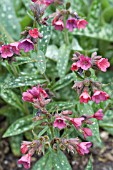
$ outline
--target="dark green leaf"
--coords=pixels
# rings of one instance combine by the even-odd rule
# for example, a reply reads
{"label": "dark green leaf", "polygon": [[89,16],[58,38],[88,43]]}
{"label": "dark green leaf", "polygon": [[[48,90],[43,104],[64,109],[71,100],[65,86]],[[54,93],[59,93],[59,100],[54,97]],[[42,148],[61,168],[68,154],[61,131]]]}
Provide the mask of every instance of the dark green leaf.
{"label": "dark green leaf", "polygon": [[16,78],[9,79],[4,81],[6,81],[6,82],[3,86],[4,89],[9,88],[14,88],[26,86],[31,86],[39,84],[46,82],[46,80],[39,78],[39,76],[38,75],[34,73],[35,74],[28,74],[26,75],[24,74],[15,79]]}
{"label": "dark green leaf", "polygon": [[39,30],[43,36],[43,38],[41,39],[39,39],[38,45],[38,49],[44,53],[44,55],[45,55],[47,48],[47,46],[50,40],[51,34],[51,20],[47,21],[49,22],[49,25],[48,26],[42,25],[41,26],[40,30]]}
{"label": "dark green leaf", "polygon": [[35,166],[31,169],[34,170],[43,170],[41,169],[46,170],[54,170],[52,169],[57,170],[72,170],[70,165],[66,157],[63,152],[59,151],[56,153],[53,152],[55,151],[52,151],[47,153],[34,165]]}
{"label": "dark green leaf", "polygon": [[8,32],[13,38],[18,39],[20,35],[20,31],[21,31],[19,22],[16,16],[12,0],[9,0],[5,1],[7,0],[3,0],[1,1],[0,2],[0,10],[1,14],[0,17],[1,25],[3,25]]}
{"label": "dark green leaf", "polygon": [[38,126],[41,122],[42,121],[32,122],[32,120],[33,116],[31,115],[27,116],[26,116],[15,121],[7,130],[3,136],[4,137],[14,136],[20,134],[24,132],[32,129],[36,126]]}

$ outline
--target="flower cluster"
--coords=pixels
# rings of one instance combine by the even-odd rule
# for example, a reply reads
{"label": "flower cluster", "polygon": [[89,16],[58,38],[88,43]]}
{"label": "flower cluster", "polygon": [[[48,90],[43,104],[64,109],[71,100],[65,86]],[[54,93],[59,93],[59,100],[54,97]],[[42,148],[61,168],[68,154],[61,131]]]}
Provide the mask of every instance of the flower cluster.
{"label": "flower cluster", "polygon": [[81,69],[82,71],[85,70],[85,71],[89,69],[89,68],[98,69],[104,72],[106,72],[108,67],[110,66],[110,62],[109,64],[108,59],[104,58],[101,57],[103,56],[97,56],[97,54],[95,51],[92,55],[90,59],[88,56],[84,56],[84,55],[77,52],[78,53],[75,53],[72,59],[74,62],[71,67],[72,72],[73,71],[78,71],[78,73]]}
{"label": "flower cluster", "polygon": [[32,87],[32,89],[30,89],[23,93],[22,98],[24,101],[31,102],[34,106],[36,108],[41,110],[43,112],[41,113],[45,113],[47,112],[45,106],[52,100],[50,99],[49,98],[49,97],[47,93],[44,89],[39,86],[41,85],[36,86],[38,87]]}
{"label": "flower cluster", "polygon": [[30,168],[31,160],[32,157],[35,152],[40,155],[43,151],[43,146],[46,146],[47,148],[49,138],[47,137],[49,136],[42,136],[44,137],[40,137],[38,140],[34,140],[31,142],[27,141],[23,141],[20,149],[22,154],[25,154],[18,160],[18,164],[23,164],[23,165],[25,169],[29,169]]}
{"label": "flower cluster", "polygon": [[101,110],[100,108],[97,112],[92,115],[88,116],[86,115],[85,117],[84,115],[79,118],[72,118],[66,115],[72,114],[72,111],[66,110],[67,111],[63,111],[59,114],[55,114],[55,120],[53,125],[56,129],[56,127],[61,130],[62,129],[63,129],[69,126],[70,125],[75,125],[73,126],[77,129],[75,130],[78,130],[83,133],[84,138],[86,139],[86,137],[91,136],[92,136],[92,131],[88,128],[85,126],[88,124],[92,124],[93,122],[89,119],[94,118],[98,120],[102,120],[103,118],[102,108]]}
{"label": "flower cluster", "polygon": [[74,86],[72,88],[76,90],[78,94],[80,99],[80,103],[89,103],[87,102],[91,100],[98,104],[99,103],[102,101],[105,101],[109,99],[109,95],[106,92],[102,91],[101,86],[102,85],[98,82],[95,82],[90,79],[91,80],[86,79],[83,81],[75,81]]}
{"label": "flower cluster", "polygon": [[[56,13],[56,15],[53,20],[52,23],[52,24],[56,30],[62,31],[64,28],[67,28],[71,33],[76,27],[78,30],[82,29],[86,29],[85,28],[88,23],[85,19],[80,19],[80,18],[76,13],[72,13],[69,11],[64,10],[66,11],[61,11]],[[65,27],[64,20],[64,19],[66,15],[68,15],[68,19],[66,21],[66,25]]]}

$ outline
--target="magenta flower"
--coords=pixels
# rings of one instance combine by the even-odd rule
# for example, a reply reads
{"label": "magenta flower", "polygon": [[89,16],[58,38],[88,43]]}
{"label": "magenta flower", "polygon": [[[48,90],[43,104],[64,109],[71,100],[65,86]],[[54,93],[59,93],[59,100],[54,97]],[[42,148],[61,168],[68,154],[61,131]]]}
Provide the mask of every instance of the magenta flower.
{"label": "magenta flower", "polygon": [[24,52],[29,52],[30,50],[34,50],[34,46],[33,42],[29,39],[25,39],[20,42],[19,43],[18,48],[21,49],[19,50],[24,49]]}
{"label": "magenta flower", "polygon": [[66,124],[63,118],[58,116],[57,116],[54,122],[53,126],[59,128],[60,129],[64,129],[66,126]]}
{"label": "magenta flower", "polygon": [[71,67],[72,72],[73,71],[77,71],[78,69],[77,64],[75,63],[73,63]]}
{"label": "magenta flower", "polygon": [[74,126],[76,127],[76,129],[80,128],[80,127],[82,124],[84,120],[84,118],[82,117],[80,118],[71,118],[69,119]]}
{"label": "magenta flower", "polygon": [[110,67],[110,62],[109,64],[108,59],[104,58],[101,58],[101,59],[96,62],[96,63],[98,67],[101,71],[106,72],[108,67]]}
{"label": "magenta flower", "polygon": [[62,31],[64,28],[64,24],[62,20],[57,20],[59,21],[53,22],[54,29],[55,28],[57,30]]}
{"label": "magenta flower", "polygon": [[93,118],[96,118],[98,120],[102,120],[104,115],[103,116],[103,111],[104,110],[100,109],[93,115]]}
{"label": "magenta flower", "polygon": [[77,27],[77,20],[74,18],[69,18],[66,22],[66,27],[71,33],[75,27],[76,29]]}
{"label": "magenta flower", "polygon": [[25,169],[29,169],[30,168],[31,158],[31,154],[27,153],[29,154],[27,154],[23,156],[18,160],[18,164],[23,164],[23,165]]}
{"label": "magenta flower", "polygon": [[96,104],[97,104],[102,101],[106,101],[108,98],[109,100],[109,96],[106,92],[98,90],[96,91],[95,91],[92,97],[92,101],[96,102]]}
{"label": "magenta flower", "polygon": [[35,28],[31,30],[29,30],[29,35],[34,38],[38,38],[38,33],[39,35],[38,30],[39,29]]}
{"label": "magenta flower", "polygon": [[48,95],[45,90],[43,90],[40,86],[39,84],[38,87],[33,87],[32,89],[28,90],[30,94],[31,93],[32,94],[34,98],[36,98],[40,99],[41,95],[45,98],[49,97],[48,96]]}
{"label": "magenta flower", "polygon": [[87,128],[82,128],[83,133],[84,137],[85,140],[88,136],[92,136],[92,132],[91,129]]}
{"label": "magenta flower", "polygon": [[10,46],[12,47],[12,51],[16,54],[19,55],[20,54],[20,50],[18,48],[19,42],[13,42],[15,43],[11,43]]}
{"label": "magenta flower", "polygon": [[92,145],[92,143],[90,142],[83,142],[76,144],[76,151],[81,155],[88,154],[89,153],[89,149]]}
{"label": "magenta flower", "polygon": [[91,98],[87,91],[85,91],[80,95],[79,99],[80,97],[80,103],[88,103],[89,100],[91,100]]}
{"label": "magenta flower", "polygon": [[32,142],[24,141],[23,141],[20,149],[22,154],[25,154],[28,150],[28,148],[31,143]]}
{"label": "magenta flower", "polygon": [[86,57],[83,55],[81,55],[79,61],[78,60],[76,64],[77,66],[78,67],[79,67],[84,70],[88,70],[91,66],[91,58],[87,57]]}
{"label": "magenta flower", "polygon": [[33,96],[29,91],[28,89],[27,92],[23,92],[22,96],[22,100],[29,102],[33,102]]}
{"label": "magenta flower", "polygon": [[54,2],[54,0],[44,0],[44,5],[45,3],[47,7],[48,6]]}
{"label": "magenta flower", "polygon": [[48,6],[54,2],[54,0],[31,0],[32,2],[37,3],[40,5],[41,4],[46,4],[44,5]]}
{"label": "magenta flower", "polygon": [[85,28],[88,23],[87,21],[83,19],[79,19],[78,21],[77,19],[77,28],[80,29],[85,29]]}
{"label": "magenta flower", "polygon": [[0,53],[1,51],[1,57],[3,58],[12,57],[13,56],[13,52],[11,46],[9,45],[3,45],[1,48]]}

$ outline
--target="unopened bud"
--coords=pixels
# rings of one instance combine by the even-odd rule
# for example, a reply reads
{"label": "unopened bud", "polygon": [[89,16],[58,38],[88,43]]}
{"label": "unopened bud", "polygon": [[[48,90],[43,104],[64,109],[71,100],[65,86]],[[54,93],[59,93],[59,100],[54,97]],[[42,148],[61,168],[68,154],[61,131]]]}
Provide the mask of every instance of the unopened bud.
{"label": "unopened bud", "polygon": [[47,140],[48,142],[49,138],[46,134],[44,137],[46,142]]}
{"label": "unopened bud", "polygon": [[71,115],[73,112],[70,110],[64,110],[66,111],[62,111],[61,114],[64,115]]}
{"label": "unopened bud", "polygon": [[44,146],[45,146],[46,150],[47,149],[50,147],[50,143],[48,142],[46,142]]}
{"label": "unopened bud", "polygon": [[66,149],[66,148],[63,144],[59,144],[59,148],[63,151],[67,150]]}

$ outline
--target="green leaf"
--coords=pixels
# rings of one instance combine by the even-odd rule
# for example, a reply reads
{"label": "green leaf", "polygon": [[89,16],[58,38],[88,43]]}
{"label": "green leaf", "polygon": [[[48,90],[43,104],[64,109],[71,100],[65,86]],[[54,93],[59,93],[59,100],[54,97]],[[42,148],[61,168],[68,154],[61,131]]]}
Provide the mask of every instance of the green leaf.
{"label": "green leaf", "polygon": [[56,153],[53,152],[55,151],[53,151],[46,153],[34,166],[32,169],[33,170],[43,170],[41,169],[46,170],[54,170],[52,169],[57,170],[72,170],[71,166],[70,165],[68,162],[67,158],[66,157],[63,152],[59,151]]}
{"label": "green leaf", "polygon": [[86,103],[81,103],[77,102],[77,107],[79,112],[81,116],[84,114],[88,115],[92,115],[94,112],[92,107],[89,103],[85,104]]}
{"label": "green leaf", "polygon": [[59,50],[57,46],[55,45],[50,45],[47,47],[46,56],[47,58],[52,59],[52,60],[57,62],[59,57]]}
{"label": "green leaf", "polygon": [[12,0],[9,0],[5,1],[7,0],[4,0],[0,1],[0,13],[1,13],[0,17],[1,25],[3,25],[10,35],[15,39],[19,39],[20,35],[20,31],[21,31],[20,25],[15,13],[15,11]]}
{"label": "green leaf", "polygon": [[56,111],[56,107],[59,111],[69,109],[74,107],[74,103],[72,102],[67,102],[69,101],[63,102],[64,101],[60,101],[58,102],[53,102],[48,104],[47,107],[47,111],[49,108],[52,112]]}
{"label": "green leaf", "polygon": [[52,170],[52,160],[50,156],[50,152],[46,153],[37,163],[36,162],[32,169],[33,170]]}
{"label": "green leaf", "polygon": [[72,81],[73,83],[74,77],[73,79],[74,75],[75,74],[71,73],[69,74],[68,74],[63,78],[57,81],[51,88],[53,90],[55,90],[53,91],[59,90],[70,84]]}
{"label": "green leaf", "polygon": [[33,129],[34,127],[39,125],[42,121],[32,122],[33,115],[28,115],[30,116],[26,116],[17,120],[12,124],[11,125],[7,130],[3,136],[5,139],[5,137],[14,136],[22,133],[29,130]]}
{"label": "green leaf", "polygon": [[26,74],[20,75],[18,78],[14,79],[16,78],[11,78],[7,80],[5,80],[5,84],[3,85],[2,85],[4,89],[13,88],[22,87],[27,86],[31,86],[44,83],[45,82],[47,81],[41,78],[36,74],[35,73],[33,74]]}
{"label": "green leaf", "polygon": [[11,137],[10,136],[10,140],[9,138],[10,142],[11,150],[15,156],[20,156],[21,155],[20,150],[20,148],[22,140],[22,135],[17,135],[19,136]]}
{"label": "green leaf", "polygon": [[[37,61],[36,65],[38,69],[41,74],[45,73],[46,69],[46,61],[44,53],[42,51],[38,51],[38,53],[36,57],[37,57]],[[35,55],[35,54],[34,53],[34,55]]]}
{"label": "green leaf", "polygon": [[93,135],[91,136],[93,137],[89,137],[89,140],[95,144],[97,146],[101,144],[102,144],[102,142],[100,138],[99,129],[99,125],[97,120],[93,119],[93,124],[87,126],[92,130]]}
{"label": "green leaf", "polygon": [[47,48],[47,47],[49,43],[51,35],[51,19],[49,19],[48,22],[49,23],[48,26],[42,25],[41,26],[39,30],[43,36],[43,38],[41,39],[39,39],[38,46],[38,50],[42,51],[45,55]]}
{"label": "green leaf", "polygon": [[87,167],[86,166],[85,170],[93,170],[92,159],[92,158],[91,156],[88,162]]}
{"label": "green leaf", "polygon": [[65,46],[67,45],[62,45],[59,50],[59,57],[57,63],[57,68],[59,77],[62,78],[65,76],[68,62],[69,58],[70,51],[70,47]]}
{"label": "green leaf", "polygon": [[46,131],[47,133],[47,131],[49,127],[47,125],[40,133],[39,131],[38,138],[40,138]]}
{"label": "green leaf", "polygon": [[112,135],[113,135],[113,114],[112,110],[107,110],[107,112],[105,113],[102,121],[99,121],[99,126],[106,130],[106,131]]}
{"label": "green leaf", "polygon": [[53,166],[54,168],[52,169],[57,170],[72,170],[72,169],[66,157],[63,152],[59,150],[57,153],[54,153],[53,151],[53,156],[51,158],[53,161]]}
{"label": "green leaf", "polygon": [[33,59],[29,57],[19,57],[21,56],[15,58],[16,60],[17,61],[12,63],[15,65],[15,66],[24,64],[37,62],[37,60],[35,59]]}
{"label": "green leaf", "polygon": [[22,110],[22,106],[23,107],[21,102],[20,101],[18,97],[13,91],[9,89],[5,89],[1,88],[1,92],[0,95],[3,100],[7,103],[21,110]]}

